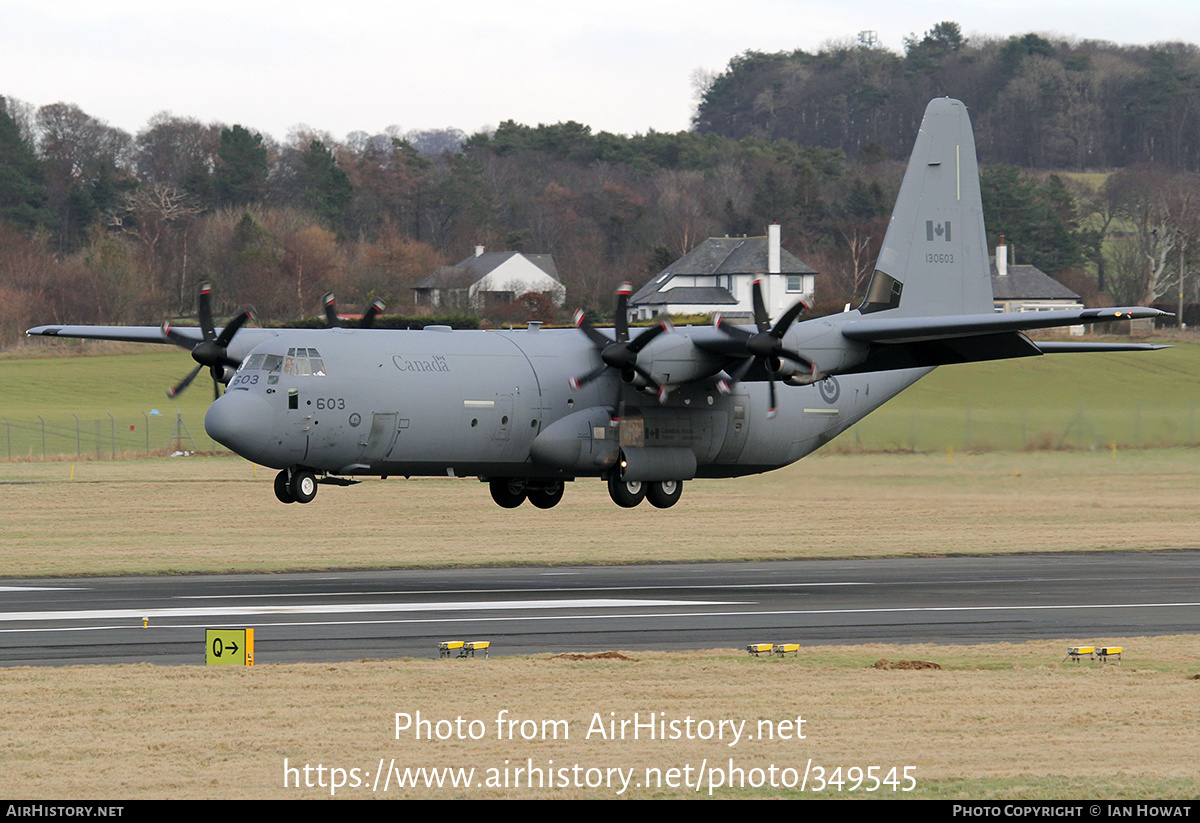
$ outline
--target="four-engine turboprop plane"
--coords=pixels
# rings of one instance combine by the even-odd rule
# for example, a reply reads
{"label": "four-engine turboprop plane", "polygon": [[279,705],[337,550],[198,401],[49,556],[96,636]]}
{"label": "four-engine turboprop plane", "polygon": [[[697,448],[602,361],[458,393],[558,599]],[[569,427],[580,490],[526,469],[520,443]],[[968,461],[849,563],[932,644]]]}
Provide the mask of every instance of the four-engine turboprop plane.
{"label": "four-engine turboprop plane", "polygon": [[604,478],[614,503],[631,508],[645,499],[662,509],[678,502],[684,481],[704,477],[734,477],[781,468],[812,452],[940,365],[1066,352],[1154,349],[1134,344],[1033,343],[1024,330],[1156,316],[1163,312],[1140,307],[997,315],[993,304],[973,134],[965,105],[955,99],[936,99],[927,108],[866,298],[856,310],[800,322],[803,305],[798,303],[771,326],[758,284],[753,287],[755,326],[672,327],[665,323],[630,334],[625,314],[627,287],[618,294],[616,329],[607,333],[578,318],[578,330],[456,331],[434,325],[417,332],[338,327],[329,303],[330,329],[270,330],[243,327],[249,312],[219,330],[213,326],[207,286],[200,291],[200,328],[40,326],[28,334],[170,343],[189,348],[198,366],[174,391],[181,390],[205,365],[228,389],[210,406],[204,422],[209,435],[244,458],[279,470],[274,487],[280,501],[308,503],[320,484],[349,485],[361,476],[418,475],[479,476],[498,505],[552,507],[561,500],[566,482],[585,477]]}

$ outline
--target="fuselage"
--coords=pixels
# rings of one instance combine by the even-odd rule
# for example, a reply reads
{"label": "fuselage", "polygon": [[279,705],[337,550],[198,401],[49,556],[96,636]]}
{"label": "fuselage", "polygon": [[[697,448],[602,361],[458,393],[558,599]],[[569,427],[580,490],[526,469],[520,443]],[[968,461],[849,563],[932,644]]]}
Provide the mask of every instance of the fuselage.
{"label": "fuselage", "polygon": [[[570,386],[570,377],[600,365],[599,352],[576,330],[455,331],[431,327],[420,331],[341,329],[287,331],[255,345],[205,419],[209,435],[249,460],[275,468],[302,466],[335,475],[435,475],[558,478],[606,475],[621,450],[687,458],[692,477],[738,476],[780,468],[808,454],[927,373],[928,369],[845,375],[798,387],[781,387],[778,415],[769,418],[765,383],[735,382],[729,395],[720,392],[714,380],[698,381],[673,389],[665,403],[623,384],[615,371],[578,389]],[[613,411],[619,412],[620,425],[608,426]]]}

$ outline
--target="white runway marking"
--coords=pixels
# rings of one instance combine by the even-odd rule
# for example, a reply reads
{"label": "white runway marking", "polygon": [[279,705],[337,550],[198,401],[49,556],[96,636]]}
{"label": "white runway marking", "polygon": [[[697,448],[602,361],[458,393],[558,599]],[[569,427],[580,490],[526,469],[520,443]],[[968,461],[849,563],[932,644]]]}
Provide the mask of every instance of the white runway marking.
{"label": "white runway marking", "polygon": [[733,605],[722,601],[585,599],[581,600],[526,600],[479,602],[445,601],[433,602],[255,606],[199,607],[22,612],[0,613],[0,622],[31,621],[142,619],[166,619],[188,617],[219,617],[252,615],[459,611],[492,611],[499,610],[639,607]]}
{"label": "white runway marking", "polygon": [[[93,631],[99,629],[141,629],[141,617],[151,617],[151,628],[195,628],[187,624],[163,623],[173,617],[236,617],[246,615],[283,615],[345,613],[538,609],[710,606],[734,605],[726,602],[712,601],[606,600],[543,601],[500,601],[489,604],[450,602],[414,604],[352,604],[345,606],[317,606],[131,610],[111,610],[0,614],[0,622],[9,621],[103,619],[133,619],[137,625],[77,626],[0,629],[0,634],[46,631]],[[681,618],[694,620],[699,617],[870,615],[971,612],[1004,612],[1146,608],[1200,608],[1200,602],[1165,602],[1161,603],[924,607],[857,609],[704,611],[510,616],[496,615],[465,617],[418,617],[394,619],[287,622],[287,626],[454,623],[480,621],[501,622]],[[209,628],[219,628],[219,624],[209,624]]]}
{"label": "white runway marking", "polygon": [[[560,587],[487,589],[383,591],[370,593],[375,596],[461,595],[503,594],[524,592],[529,593],[580,593],[592,591],[618,592],[650,590],[661,591],[673,588],[683,590],[713,589],[730,590],[746,589],[869,586],[877,585],[872,582],[842,582],[768,583],[685,585],[673,587],[661,585],[584,587]],[[274,594],[180,595],[171,598],[181,600],[210,600],[291,597],[315,597],[362,596],[362,591],[343,591],[339,592],[287,592]]]}

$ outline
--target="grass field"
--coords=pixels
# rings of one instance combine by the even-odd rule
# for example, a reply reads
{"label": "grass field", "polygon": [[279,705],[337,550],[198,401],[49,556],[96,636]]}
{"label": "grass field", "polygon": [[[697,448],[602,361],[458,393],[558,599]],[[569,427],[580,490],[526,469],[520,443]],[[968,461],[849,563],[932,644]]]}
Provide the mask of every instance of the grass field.
{"label": "grass field", "polygon": [[[711,794],[719,798],[884,797],[963,799],[1098,799],[1195,798],[1200,792],[1200,759],[1194,739],[1200,724],[1200,656],[1193,638],[1127,638],[1123,665],[1061,663],[1066,641],[978,647],[908,646],[815,647],[796,659],[759,659],[731,650],[671,654],[632,652],[603,659],[533,658],[371,661],[342,664],[258,666],[252,669],[135,666],[5,669],[0,691],[5,708],[0,744],[0,795],[27,798],[355,798],[382,797],[480,798],[610,798],[618,796],[622,772],[630,782],[622,797],[708,797],[708,782],[723,781]],[[371,790],[381,762],[387,770],[475,768],[469,788],[391,788]],[[592,724],[633,719],[634,714],[678,724],[673,739],[604,739]],[[740,739],[699,739],[703,722],[746,721]],[[396,714],[432,720],[426,740],[396,729]],[[942,669],[900,670],[873,667],[877,660],[936,662]],[[530,767],[554,772],[554,785],[538,787],[515,770]],[[495,721],[504,709],[518,724],[501,740]],[[340,791],[331,789],[332,769],[342,769]],[[285,761],[296,771],[285,788]],[[797,787],[807,770],[806,792]]]}
{"label": "grass field", "polygon": [[[831,448],[844,451],[883,450],[936,451],[975,449],[1092,448],[1200,445],[1200,343],[1182,341],[1175,348],[1149,353],[1065,355],[941,368],[836,440]],[[95,459],[127,454],[164,453],[178,449],[207,451],[219,448],[204,433],[203,417],[211,398],[211,383],[200,379],[176,401],[168,401],[164,393],[194,365],[185,352],[171,347],[154,347],[149,351],[81,357],[0,358],[0,459],[39,459],[44,455]],[[192,440],[176,439],[177,411]],[[128,351],[129,347],[91,346],[90,351]]]}
{"label": "grass field", "polygon": [[697,481],[686,484],[683,500],[673,509],[614,510],[603,482],[584,479],[569,485],[563,501],[555,510],[497,508],[483,485],[472,479],[369,480],[350,488],[324,487],[311,504],[286,506],[274,499],[271,473],[233,457],[196,457],[106,461],[9,463],[0,490],[0,568],[4,576],[251,571],[323,568],[721,560],[999,553],[1042,551],[1174,549],[1200,547],[1194,492],[1200,485],[1200,452],[1191,449],[1097,451],[900,454],[817,454],[778,472],[734,480]]}

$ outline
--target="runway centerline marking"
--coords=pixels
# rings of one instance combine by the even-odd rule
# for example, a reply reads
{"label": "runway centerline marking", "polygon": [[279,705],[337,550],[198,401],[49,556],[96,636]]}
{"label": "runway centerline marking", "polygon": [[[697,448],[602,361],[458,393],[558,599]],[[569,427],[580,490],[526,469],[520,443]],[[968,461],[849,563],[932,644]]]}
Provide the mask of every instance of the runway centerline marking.
{"label": "runway centerline marking", "polygon": [[361,597],[367,594],[378,596],[469,595],[527,593],[561,593],[696,590],[730,589],[769,589],[825,587],[862,586],[880,585],[874,583],[849,581],[844,582],[758,583],[733,584],[661,585],[577,587],[545,587],[523,588],[442,590],[392,590],[376,592],[349,591],[335,592],[295,592],[250,594],[178,595],[171,598],[178,600],[205,600],[295,597],[327,597],[348,596]]}

